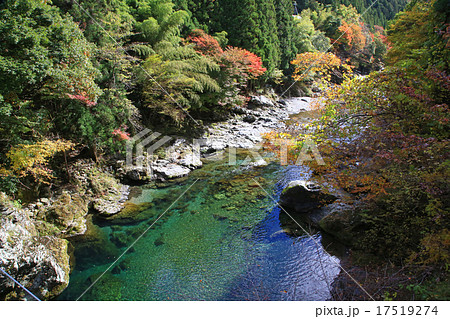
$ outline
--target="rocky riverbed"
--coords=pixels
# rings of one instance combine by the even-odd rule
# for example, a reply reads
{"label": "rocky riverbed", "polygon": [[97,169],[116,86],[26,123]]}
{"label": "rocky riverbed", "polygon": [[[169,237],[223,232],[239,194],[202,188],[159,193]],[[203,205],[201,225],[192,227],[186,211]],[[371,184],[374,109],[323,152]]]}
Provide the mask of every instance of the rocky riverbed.
{"label": "rocky riverbed", "polygon": [[272,131],[282,130],[286,126],[285,121],[289,119],[290,115],[311,109],[312,98],[307,97],[276,101],[263,96],[253,96],[247,108],[235,109],[231,118],[226,121],[215,123],[207,127],[203,136],[195,140],[173,137],[174,143],[160,151],[164,155],[146,154],[140,158],[135,158],[132,166],[123,161],[118,161],[116,171],[121,179],[131,182],[146,182],[157,179],[166,180],[183,177],[193,170],[202,166],[202,159],[212,156],[228,148],[252,149],[262,141],[262,134]]}

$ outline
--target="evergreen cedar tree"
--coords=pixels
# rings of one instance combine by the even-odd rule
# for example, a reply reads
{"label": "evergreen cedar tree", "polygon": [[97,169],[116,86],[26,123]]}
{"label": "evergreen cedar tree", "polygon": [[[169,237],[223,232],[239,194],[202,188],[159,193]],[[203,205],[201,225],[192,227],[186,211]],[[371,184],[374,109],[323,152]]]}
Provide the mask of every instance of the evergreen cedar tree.
{"label": "evergreen cedar tree", "polygon": [[377,25],[387,27],[387,23],[395,17],[395,14],[402,10],[408,2],[408,0],[379,0],[375,3],[371,0],[296,0],[299,10],[310,8],[316,10],[319,6],[319,4],[329,5],[334,8],[338,7],[342,4],[347,6],[351,5],[355,7],[360,14],[364,13],[364,18],[365,22],[372,26]]}

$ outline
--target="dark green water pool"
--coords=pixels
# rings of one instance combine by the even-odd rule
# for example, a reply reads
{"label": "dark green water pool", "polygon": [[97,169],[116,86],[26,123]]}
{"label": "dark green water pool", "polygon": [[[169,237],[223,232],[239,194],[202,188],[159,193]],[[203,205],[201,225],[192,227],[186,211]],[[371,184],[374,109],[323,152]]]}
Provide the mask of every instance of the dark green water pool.
{"label": "dark green water pool", "polygon": [[[129,251],[84,294],[81,300],[327,300],[330,296],[330,287],[334,279],[339,273],[339,259],[325,254],[320,233],[315,233],[312,238],[305,234],[293,223],[282,224],[280,220],[287,220],[273,200],[278,200],[281,190],[291,180],[303,178],[309,174],[304,168],[292,166],[284,167],[274,163],[265,167],[231,166],[225,160],[206,163],[203,168],[191,173],[188,179],[167,185],[151,185],[137,189],[129,207],[141,208],[129,216],[123,216],[110,220],[93,220],[86,235],[73,239],[75,263],[69,286],[58,299],[63,300],[76,300],[165,210],[185,191],[184,196],[159,220],[145,234]],[[269,196],[259,185],[269,192]]]}

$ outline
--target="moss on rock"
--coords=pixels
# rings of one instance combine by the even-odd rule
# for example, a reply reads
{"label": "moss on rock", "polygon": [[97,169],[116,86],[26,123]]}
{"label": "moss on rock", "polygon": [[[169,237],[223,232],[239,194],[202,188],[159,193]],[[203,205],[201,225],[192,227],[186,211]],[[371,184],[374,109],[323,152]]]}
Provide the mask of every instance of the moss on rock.
{"label": "moss on rock", "polygon": [[150,209],[155,205],[150,202],[147,203],[137,204],[130,202],[126,202],[123,209],[117,214],[109,216],[102,216],[103,219],[113,222],[117,224],[122,224],[137,223],[151,218],[156,216],[158,213]]}
{"label": "moss on rock", "polygon": [[82,234],[86,231],[86,220],[85,218],[88,212],[89,199],[77,193],[72,193],[68,191],[63,191],[63,193],[47,208],[39,214],[43,214],[42,219],[46,222],[54,225],[59,229],[62,236],[72,236]]}

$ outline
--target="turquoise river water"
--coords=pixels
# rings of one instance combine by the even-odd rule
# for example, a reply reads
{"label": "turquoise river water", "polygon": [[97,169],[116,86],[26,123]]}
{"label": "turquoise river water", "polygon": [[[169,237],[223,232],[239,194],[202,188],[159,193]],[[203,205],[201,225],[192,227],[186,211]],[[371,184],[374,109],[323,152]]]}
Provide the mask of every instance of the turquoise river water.
{"label": "turquoise river water", "polygon": [[[329,298],[332,282],[340,272],[339,258],[325,253],[322,235],[316,231],[312,238],[307,235],[284,214],[276,204],[282,189],[289,181],[307,177],[308,172],[304,167],[282,166],[274,162],[267,166],[254,168],[244,165],[228,165],[227,159],[207,162],[204,167],[191,173],[187,179],[163,185],[153,184],[135,188],[128,207],[133,208],[111,220],[92,220],[87,233],[71,240],[75,263],[68,288],[59,296],[58,300],[76,300],[84,292],[80,300],[325,300]],[[87,291],[88,287],[153,223],[152,227]],[[155,223],[156,219],[185,191],[184,195]],[[240,152],[241,161],[248,154]]]}

